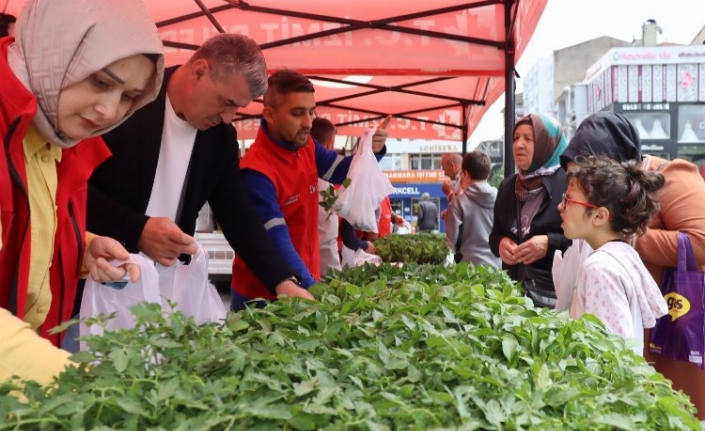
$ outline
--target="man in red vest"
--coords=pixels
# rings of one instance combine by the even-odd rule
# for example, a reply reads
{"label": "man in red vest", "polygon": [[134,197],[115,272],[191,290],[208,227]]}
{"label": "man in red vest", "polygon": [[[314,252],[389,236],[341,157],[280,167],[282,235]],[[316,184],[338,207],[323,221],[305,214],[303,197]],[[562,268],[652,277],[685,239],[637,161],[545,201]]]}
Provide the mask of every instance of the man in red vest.
{"label": "man in red vest", "polygon": [[[287,263],[296,271],[301,286],[308,289],[320,276],[318,222],[318,178],[340,185],[345,180],[353,156],[345,157],[323,147],[309,135],[316,110],[313,85],[303,74],[290,70],[279,70],[269,77],[269,87],[264,97],[263,119],[254,143],[240,162],[242,178],[247,193],[270,236]],[[242,309],[247,301],[258,298],[275,299],[242,260],[236,258],[233,264],[231,287],[233,295],[231,307],[234,311]],[[380,126],[373,137],[373,150],[379,160],[385,153],[386,130]]]}

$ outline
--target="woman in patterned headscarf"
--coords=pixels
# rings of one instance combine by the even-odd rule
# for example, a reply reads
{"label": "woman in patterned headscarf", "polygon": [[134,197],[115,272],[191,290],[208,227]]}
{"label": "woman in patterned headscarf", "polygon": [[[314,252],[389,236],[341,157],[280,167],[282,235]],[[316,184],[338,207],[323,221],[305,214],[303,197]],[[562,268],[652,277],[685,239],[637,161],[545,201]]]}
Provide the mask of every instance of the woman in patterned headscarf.
{"label": "woman in patterned headscarf", "polygon": [[490,245],[493,253],[502,259],[502,265],[512,279],[520,282],[536,306],[554,307],[556,299],[551,273],[552,261],[555,250],[565,250],[571,242],[563,235],[560,216],[557,207],[567,186],[565,172],[560,166],[559,157],[568,145],[558,123],[549,116],[542,114],[529,114],[515,124],[513,139],[513,157],[519,173],[505,179],[499,187],[494,213],[494,224],[490,239]]}
{"label": "woman in patterned headscarf", "polygon": [[163,77],[163,51],[159,35],[141,0],[29,0],[18,20],[14,37],[0,38],[0,159],[0,328],[0,380],[14,374],[46,383],[66,365],[68,356],[39,338],[38,333],[58,346],[61,335],[48,333],[53,327],[70,318],[80,274],[89,272],[96,281],[103,282],[122,278],[128,271],[134,280],[139,274],[138,267],[128,264],[113,267],[107,259],[127,259],[130,255],[118,242],[110,238],[92,235],[85,231],[87,182],[94,168],[111,154],[99,136],[120,124],[134,111],[155,99]]}

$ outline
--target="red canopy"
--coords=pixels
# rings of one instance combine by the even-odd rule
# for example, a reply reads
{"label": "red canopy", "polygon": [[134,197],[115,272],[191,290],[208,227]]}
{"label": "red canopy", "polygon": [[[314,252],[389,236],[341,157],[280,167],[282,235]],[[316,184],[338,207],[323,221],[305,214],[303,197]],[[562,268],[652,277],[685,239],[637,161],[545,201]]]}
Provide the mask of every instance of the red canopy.
{"label": "red canopy", "polygon": [[[220,31],[245,33],[261,44],[270,70],[285,68],[295,69],[315,79],[318,114],[331,119],[337,125],[340,134],[358,135],[362,127],[375,123],[388,112],[396,117],[389,127],[391,137],[466,140],[491,104],[504,92],[506,70],[510,71],[527,45],[548,0],[435,0],[431,2],[412,0],[387,0],[382,2],[369,0],[255,0],[248,2],[232,0],[144,0],[162,34],[169,64],[183,63],[201,42]],[[241,138],[254,137],[262,104],[256,101],[243,111],[235,125]],[[9,0],[7,12],[18,15],[24,0]]]}

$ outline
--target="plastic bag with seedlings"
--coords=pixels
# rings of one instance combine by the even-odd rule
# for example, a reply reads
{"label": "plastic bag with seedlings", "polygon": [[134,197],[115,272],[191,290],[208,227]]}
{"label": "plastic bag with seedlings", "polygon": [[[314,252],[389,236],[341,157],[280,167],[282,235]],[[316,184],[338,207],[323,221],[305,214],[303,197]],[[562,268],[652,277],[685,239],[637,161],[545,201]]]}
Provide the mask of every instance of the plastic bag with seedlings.
{"label": "plastic bag with seedlings", "polygon": [[377,129],[369,129],[364,132],[357,151],[352,160],[348,175],[351,183],[341,191],[332,209],[341,217],[346,219],[354,227],[359,230],[378,233],[378,223],[375,211],[385,197],[392,193],[394,189],[389,180],[381,169],[372,149],[372,137]]}

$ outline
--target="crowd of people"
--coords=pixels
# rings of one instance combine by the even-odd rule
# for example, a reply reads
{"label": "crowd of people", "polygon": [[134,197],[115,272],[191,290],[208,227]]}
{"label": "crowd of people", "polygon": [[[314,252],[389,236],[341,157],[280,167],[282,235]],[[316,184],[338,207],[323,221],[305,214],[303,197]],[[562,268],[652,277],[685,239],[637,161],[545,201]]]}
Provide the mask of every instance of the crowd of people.
{"label": "crowd of people", "polygon": [[684,362],[651,353],[649,349],[650,329],[669,311],[659,286],[665,270],[678,265],[678,233],[686,233],[692,242],[697,268],[705,267],[705,184],[697,166],[685,160],[668,160],[642,154],[638,131],[623,115],[610,112],[597,112],[584,120],[568,143],[558,124],[548,115],[533,112],[515,123],[512,150],[518,172],[504,179],[497,190],[486,183],[488,171],[484,153],[473,152],[465,155],[458,164],[456,155],[442,157],[442,166],[446,175],[454,180],[443,187],[451,203],[442,216],[445,221],[447,242],[457,259],[483,265],[501,266],[523,289],[536,306],[566,310],[573,319],[587,313],[597,316],[610,331],[624,338],[635,353],[642,355],[681,390],[690,396],[701,417],[705,417],[705,374],[696,363]]}
{"label": "crowd of people", "polygon": [[[335,125],[316,116],[315,87],[305,75],[292,70],[278,70],[268,76],[265,58],[256,42],[244,35],[222,34],[205,41],[185,64],[166,68],[160,36],[141,0],[94,0],[87,2],[29,0],[20,18],[0,15],[0,138],[0,304],[0,381],[14,375],[45,383],[70,364],[68,351],[76,351],[76,332],[50,333],[51,328],[77,315],[83,281],[88,274],[97,282],[139,278],[139,267],[129,262],[130,253],[140,252],[165,267],[196,253],[194,234],[198,210],[208,202],[236,256],[232,270],[232,311],[238,311],[257,298],[276,300],[278,295],[315,299],[307,290],[331,268],[340,268],[341,247],[375,253],[373,238],[356,231],[344,220],[321,211],[319,190],[344,182],[353,159],[334,150]],[[491,161],[483,151],[444,154],[440,164],[449,181],[442,186],[450,205],[442,213],[426,193],[418,204],[418,232],[435,232],[445,222],[447,244],[458,261],[504,269],[536,306],[567,310],[572,318],[593,313],[689,395],[702,413],[705,406],[705,375],[696,365],[668,360],[644,351],[644,332],[668,311],[658,285],[666,268],[677,266],[678,232],[689,235],[698,267],[705,265],[705,182],[694,164],[642,155],[637,129],[621,114],[601,112],[586,118],[568,143],[558,123],[549,116],[535,112],[519,119],[514,128],[512,154],[518,172],[505,178],[497,189],[488,183]],[[262,118],[254,144],[241,160],[238,155],[237,132],[231,125],[238,109],[263,96]],[[408,221],[392,212],[388,198],[379,207],[379,236],[411,231]],[[386,123],[381,123],[371,141],[377,161],[386,155]],[[62,23],[71,19],[70,33]],[[63,36],[55,37],[59,25]]]}
{"label": "crowd of people", "polygon": [[[75,326],[63,333],[50,333],[51,328],[74,317],[80,307],[82,281],[89,273],[95,281],[138,280],[140,267],[128,261],[130,254],[139,252],[165,267],[179,260],[187,262],[197,249],[193,236],[198,210],[208,202],[237,258],[234,263],[233,310],[237,310],[253,297],[275,299],[279,295],[314,299],[307,289],[319,278],[318,215],[318,177],[335,183],[343,180],[352,160],[324,147],[309,136],[315,112],[314,87],[305,76],[287,69],[268,75],[264,57],[256,42],[243,35],[222,34],[205,41],[185,64],[166,68],[161,40],[156,27],[141,0],[85,2],[29,0],[18,20],[2,15],[3,37],[0,41],[0,133],[4,143],[0,160],[0,327],[0,380],[15,375],[45,383],[70,363],[68,351],[77,350]],[[240,163],[236,130],[230,125],[238,110],[263,95],[265,103],[258,139]],[[371,140],[379,159],[385,154],[386,129],[379,127]],[[55,37],[71,18],[71,32]]]}

